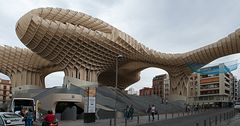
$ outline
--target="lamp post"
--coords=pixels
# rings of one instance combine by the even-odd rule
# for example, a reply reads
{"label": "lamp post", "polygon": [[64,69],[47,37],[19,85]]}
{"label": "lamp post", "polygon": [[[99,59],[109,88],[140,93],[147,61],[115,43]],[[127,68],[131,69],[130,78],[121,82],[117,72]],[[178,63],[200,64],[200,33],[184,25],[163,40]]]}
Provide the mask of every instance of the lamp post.
{"label": "lamp post", "polygon": [[117,108],[117,94],[118,80],[118,62],[120,58],[123,58],[123,56],[119,54],[118,56],[117,54],[116,61],[116,76],[115,80],[116,78],[115,83],[115,100],[114,113],[115,114],[114,117],[114,126],[116,126],[117,111],[117,110],[116,106]]}

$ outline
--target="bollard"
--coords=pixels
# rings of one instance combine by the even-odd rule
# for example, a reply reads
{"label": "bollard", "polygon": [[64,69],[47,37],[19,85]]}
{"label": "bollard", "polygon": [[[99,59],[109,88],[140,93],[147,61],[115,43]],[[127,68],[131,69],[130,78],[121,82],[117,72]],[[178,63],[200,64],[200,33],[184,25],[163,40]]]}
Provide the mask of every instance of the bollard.
{"label": "bollard", "polygon": [[112,119],[110,119],[110,126],[112,126]]}
{"label": "bollard", "polygon": [[217,125],[217,116],[215,116],[215,125]]}
{"label": "bollard", "polygon": [[220,115],[220,124],[222,120],[221,112]]}
{"label": "bollard", "polygon": [[174,117],[174,113],[172,113],[172,119]]}
{"label": "bollard", "polygon": [[199,126],[199,123],[196,123],[196,126]]}
{"label": "bollard", "polygon": [[224,122],[225,120],[225,112],[224,114]]}
{"label": "bollard", "polygon": [[165,115],[165,119],[167,119],[167,112]]}
{"label": "bollard", "polygon": [[211,118],[209,118],[209,126],[211,126],[212,125]]}
{"label": "bollard", "polygon": [[137,124],[139,124],[139,114],[137,117]]}
{"label": "bollard", "polygon": [[125,126],[127,126],[127,119],[125,119]]}
{"label": "bollard", "polygon": [[207,123],[205,119],[204,122],[204,126],[207,126]]}
{"label": "bollard", "polygon": [[179,118],[180,114],[178,111],[178,116]]}
{"label": "bollard", "polygon": [[158,114],[158,121],[159,119],[159,112]]}

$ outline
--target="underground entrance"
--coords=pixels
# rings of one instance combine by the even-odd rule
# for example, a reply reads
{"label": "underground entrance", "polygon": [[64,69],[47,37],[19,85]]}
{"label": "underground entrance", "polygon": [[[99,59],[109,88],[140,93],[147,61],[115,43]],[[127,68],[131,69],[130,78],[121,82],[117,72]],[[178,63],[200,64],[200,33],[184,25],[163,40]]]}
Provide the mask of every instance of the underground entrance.
{"label": "underground entrance", "polygon": [[83,114],[84,110],[81,106],[82,106],[81,103],[71,102],[59,102],[56,104],[56,108],[55,110],[57,118],[61,120],[72,120],[81,119],[83,118]]}

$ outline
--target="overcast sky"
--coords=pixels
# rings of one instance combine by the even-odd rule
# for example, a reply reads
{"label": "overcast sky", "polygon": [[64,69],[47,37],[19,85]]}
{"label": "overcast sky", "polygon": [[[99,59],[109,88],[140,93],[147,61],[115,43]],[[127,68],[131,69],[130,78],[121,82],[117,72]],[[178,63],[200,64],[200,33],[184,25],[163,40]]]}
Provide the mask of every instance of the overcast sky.
{"label": "overcast sky", "polygon": [[[42,7],[58,7],[83,12],[97,18],[101,19],[119,29],[127,33],[146,46],[161,52],[182,53],[213,43],[239,28],[240,28],[240,0],[160,0],[47,0],[8,0],[0,2],[0,45],[8,45],[12,46],[25,47],[18,39],[15,32],[15,24],[20,17],[32,9]],[[132,86],[136,89],[139,89],[145,86],[151,87],[152,83],[152,78],[156,75],[164,73],[166,71],[155,68],[149,68],[141,72],[141,80]],[[63,72],[57,72],[46,77],[46,86],[51,87],[57,85],[61,85],[64,76]],[[231,61],[235,59],[240,59],[240,54],[229,56],[220,59],[211,64]],[[233,72],[237,77],[240,71],[237,70]],[[2,74],[0,77],[5,78]]]}

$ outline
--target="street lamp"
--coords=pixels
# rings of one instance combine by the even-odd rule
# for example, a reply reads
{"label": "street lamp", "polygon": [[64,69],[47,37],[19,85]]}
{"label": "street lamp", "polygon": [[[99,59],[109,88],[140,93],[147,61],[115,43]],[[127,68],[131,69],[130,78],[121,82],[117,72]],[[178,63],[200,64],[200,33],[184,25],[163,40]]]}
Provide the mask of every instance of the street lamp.
{"label": "street lamp", "polygon": [[116,74],[115,87],[115,100],[114,113],[115,114],[114,117],[114,126],[116,126],[117,110],[117,107],[116,109],[117,106],[116,107],[117,104],[117,94],[118,80],[118,63],[119,59],[123,58],[123,56],[119,54],[118,56],[117,54],[116,61]]}

